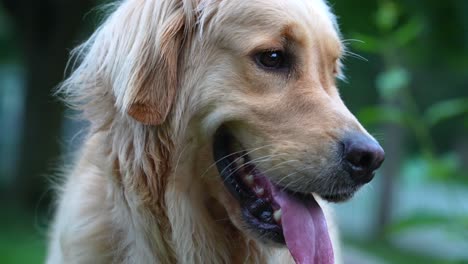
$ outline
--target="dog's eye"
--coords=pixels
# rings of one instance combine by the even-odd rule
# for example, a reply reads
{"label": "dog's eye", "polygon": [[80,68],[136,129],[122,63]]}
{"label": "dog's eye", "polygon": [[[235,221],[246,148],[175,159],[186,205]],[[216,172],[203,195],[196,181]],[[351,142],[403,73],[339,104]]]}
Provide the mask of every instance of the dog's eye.
{"label": "dog's eye", "polygon": [[256,54],[255,57],[257,64],[266,69],[272,70],[281,69],[288,67],[288,63],[285,55],[284,52],[280,51],[264,51],[266,52],[261,52]]}

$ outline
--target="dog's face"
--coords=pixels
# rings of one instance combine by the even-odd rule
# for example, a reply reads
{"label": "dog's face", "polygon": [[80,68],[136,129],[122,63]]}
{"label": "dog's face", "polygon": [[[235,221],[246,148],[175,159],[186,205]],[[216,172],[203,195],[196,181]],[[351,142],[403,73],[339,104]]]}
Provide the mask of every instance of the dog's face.
{"label": "dog's face", "polygon": [[340,59],[344,51],[333,17],[328,8],[322,1],[258,1],[221,1],[216,16],[207,30],[210,35],[205,46],[213,48],[211,56],[207,56],[206,75],[199,88],[200,100],[207,110],[201,120],[201,134],[210,136],[206,139],[213,144],[213,158],[218,168],[217,183],[222,186],[221,191],[216,194],[240,229],[251,230],[270,240],[282,242],[280,205],[274,201],[275,189],[283,189],[292,196],[307,200],[313,200],[312,192],[332,201],[343,201],[351,197],[358,188],[372,179],[374,172],[383,161],[383,152],[379,145],[365,130],[345,106],[339,95],[335,81],[340,72]]}

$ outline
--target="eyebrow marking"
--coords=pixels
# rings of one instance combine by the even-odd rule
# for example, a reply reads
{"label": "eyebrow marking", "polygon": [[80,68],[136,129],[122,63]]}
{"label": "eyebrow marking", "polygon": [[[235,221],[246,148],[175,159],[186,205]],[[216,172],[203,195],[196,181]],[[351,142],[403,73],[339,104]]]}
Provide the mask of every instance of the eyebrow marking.
{"label": "eyebrow marking", "polygon": [[281,31],[281,35],[287,40],[291,40],[302,46],[306,46],[307,42],[306,32],[299,32],[301,31],[301,27],[294,23],[290,23],[286,25],[285,25]]}

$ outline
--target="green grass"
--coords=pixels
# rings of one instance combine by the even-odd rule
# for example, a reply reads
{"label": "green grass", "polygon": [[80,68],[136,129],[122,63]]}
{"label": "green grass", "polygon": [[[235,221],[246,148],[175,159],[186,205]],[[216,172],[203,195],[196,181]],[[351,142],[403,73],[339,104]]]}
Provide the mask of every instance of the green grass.
{"label": "green grass", "polygon": [[45,228],[39,228],[36,219],[28,214],[24,213],[15,212],[15,210],[4,210],[8,213],[0,218],[0,263],[5,264],[27,264],[44,263],[46,250],[45,235]]}

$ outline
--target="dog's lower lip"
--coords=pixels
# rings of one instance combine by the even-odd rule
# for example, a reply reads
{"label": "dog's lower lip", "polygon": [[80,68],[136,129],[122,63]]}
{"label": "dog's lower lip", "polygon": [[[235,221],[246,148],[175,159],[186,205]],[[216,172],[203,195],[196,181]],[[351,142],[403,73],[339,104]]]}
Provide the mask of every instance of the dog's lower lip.
{"label": "dog's lower lip", "polygon": [[343,202],[349,200],[354,194],[354,192],[346,192],[346,193],[328,194],[321,194],[320,196],[326,200],[330,202],[336,202],[334,203]]}

